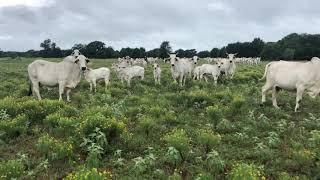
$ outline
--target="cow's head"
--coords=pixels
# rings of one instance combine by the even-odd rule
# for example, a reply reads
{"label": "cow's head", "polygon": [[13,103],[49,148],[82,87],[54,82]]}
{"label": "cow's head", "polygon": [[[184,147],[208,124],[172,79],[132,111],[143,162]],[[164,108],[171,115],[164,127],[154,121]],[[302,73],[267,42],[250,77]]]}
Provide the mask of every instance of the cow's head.
{"label": "cow's head", "polygon": [[161,66],[159,64],[155,63],[153,64],[154,70],[155,70],[159,68]]}
{"label": "cow's head", "polygon": [[237,54],[238,53],[232,54],[230,54],[226,53],[230,62],[231,63],[232,63],[234,59]]}
{"label": "cow's head", "polygon": [[77,49],[76,49],[70,54],[73,56],[77,58],[80,54],[81,55],[80,51]]}
{"label": "cow's head", "polygon": [[174,67],[176,62],[178,62],[177,54],[169,54],[170,57],[169,58],[171,66]]}
{"label": "cow's head", "polygon": [[195,65],[196,65],[199,59],[199,57],[197,56],[193,56],[192,60]]}
{"label": "cow's head", "polygon": [[85,71],[87,68],[87,63],[88,63],[91,61],[83,55],[79,55],[79,57],[78,55],[76,59],[75,57],[75,64],[77,64],[82,71]]}
{"label": "cow's head", "polygon": [[216,63],[218,67],[219,68],[220,68],[224,65],[224,61],[222,60],[217,61]]}

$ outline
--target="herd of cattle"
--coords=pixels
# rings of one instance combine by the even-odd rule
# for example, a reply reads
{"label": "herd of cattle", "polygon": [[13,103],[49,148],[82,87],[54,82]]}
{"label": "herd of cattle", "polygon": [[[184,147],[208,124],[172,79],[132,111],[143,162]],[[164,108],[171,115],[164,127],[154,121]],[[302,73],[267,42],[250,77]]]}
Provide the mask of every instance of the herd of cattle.
{"label": "herd of cattle", "polygon": [[[62,96],[65,92],[69,103],[71,89],[75,88],[79,83],[83,74],[90,85],[90,91],[96,91],[96,84],[98,80],[104,80],[106,88],[108,86],[111,72],[109,68],[103,67],[97,69],[93,69],[86,67],[90,60],[75,49],[73,53],[65,58],[60,62],[51,62],[43,60],[36,60],[28,65],[28,71],[30,83],[30,88],[29,95],[33,94],[41,101],[39,86],[46,86],[48,87],[59,86],[59,100],[62,100]],[[272,90],[272,96],[273,106],[278,108],[276,96],[279,89],[292,90],[297,90],[295,111],[298,111],[302,96],[305,90],[313,99],[320,94],[320,59],[315,57],[310,60],[312,61],[304,62],[274,61],[266,65],[264,76],[261,80],[266,78],[266,83],[262,89],[262,105],[266,100],[266,95],[268,91]],[[207,82],[209,77],[213,78],[216,85],[218,78],[223,76],[232,79],[236,71],[236,63],[244,63],[254,65],[260,63],[260,58],[235,58],[236,54],[227,54],[229,58],[222,58],[206,59],[210,63],[198,66],[199,57],[195,56],[192,58],[180,58],[175,54],[169,54],[169,58],[164,60],[164,62],[170,63],[171,74],[174,81],[178,81],[181,86],[184,86],[188,77],[195,80],[200,80],[204,78]],[[138,77],[143,80],[147,64],[153,64],[153,72],[155,84],[161,84],[161,69],[159,63],[162,60],[158,58],[151,58],[133,59],[129,57],[119,58],[117,63],[112,64],[111,69],[116,72],[117,76],[123,84],[125,80],[130,87],[131,81],[134,77]]]}

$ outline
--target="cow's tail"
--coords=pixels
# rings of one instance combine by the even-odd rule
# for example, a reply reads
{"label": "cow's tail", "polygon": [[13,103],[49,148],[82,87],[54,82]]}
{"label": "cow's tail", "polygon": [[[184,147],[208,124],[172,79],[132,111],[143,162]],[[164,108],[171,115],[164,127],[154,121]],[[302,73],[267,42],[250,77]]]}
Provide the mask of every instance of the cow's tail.
{"label": "cow's tail", "polygon": [[271,62],[272,63],[268,63],[265,67],[265,71],[263,77],[260,79],[258,80],[260,81],[264,80],[266,78],[269,66],[273,63]]}

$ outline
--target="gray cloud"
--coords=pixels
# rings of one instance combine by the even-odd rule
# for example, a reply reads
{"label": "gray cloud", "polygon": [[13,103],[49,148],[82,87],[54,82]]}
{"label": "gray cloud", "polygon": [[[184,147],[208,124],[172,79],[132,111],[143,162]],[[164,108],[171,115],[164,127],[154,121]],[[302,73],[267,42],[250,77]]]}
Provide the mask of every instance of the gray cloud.
{"label": "gray cloud", "polygon": [[87,43],[94,40],[99,40],[105,42],[107,46],[111,46],[117,49],[124,47],[138,47],[142,46],[148,49],[156,48],[163,40],[169,40],[174,49],[183,48],[194,48],[198,50],[209,49],[213,47],[220,47],[230,42],[243,41],[250,41],[255,37],[260,37],[266,41],[275,41],[292,32],[305,33],[320,33],[320,12],[318,8],[320,2],[313,0],[302,1],[296,0],[285,0],[281,1],[273,0],[254,1],[250,0],[203,0],[199,1],[185,0],[161,0],[110,0],[106,1],[94,0],[90,1],[80,0],[51,0],[47,3],[39,4],[20,4],[8,6],[0,6],[0,48],[4,50],[17,50],[40,49],[39,45],[45,38],[50,38],[62,48],[70,48],[76,43]]}

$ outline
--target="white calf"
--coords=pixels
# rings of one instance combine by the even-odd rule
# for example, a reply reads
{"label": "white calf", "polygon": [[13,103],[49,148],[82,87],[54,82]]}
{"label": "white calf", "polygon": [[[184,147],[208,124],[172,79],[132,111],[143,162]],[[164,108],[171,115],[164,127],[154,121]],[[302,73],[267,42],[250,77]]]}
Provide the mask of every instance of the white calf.
{"label": "white calf", "polygon": [[124,80],[126,81],[128,86],[132,85],[131,84],[131,79],[135,77],[140,77],[142,81],[144,78],[144,73],[145,71],[143,67],[137,66],[132,66],[128,67],[118,67],[118,71],[122,84]]}
{"label": "white calf", "polygon": [[91,92],[94,86],[94,90],[96,93],[96,82],[103,79],[105,82],[105,87],[107,87],[109,83],[110,77],[110,69],[103,67],[102,68],[94,69],[87,69],[84,73],[85,78],[90,84],[90,90]]}
{"label": "white calf", "polygon": [[155,84],[161,84],[160,79],[161,81],[161,69],[159,64],[155,63],[154,62],[153,69],[154,67],[153,73],[155,81]]}

